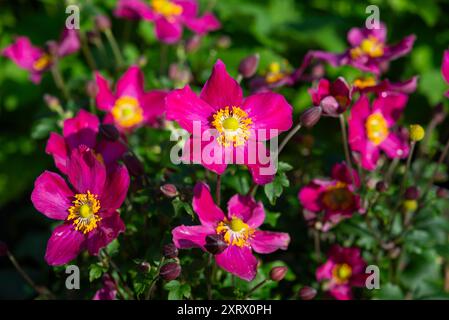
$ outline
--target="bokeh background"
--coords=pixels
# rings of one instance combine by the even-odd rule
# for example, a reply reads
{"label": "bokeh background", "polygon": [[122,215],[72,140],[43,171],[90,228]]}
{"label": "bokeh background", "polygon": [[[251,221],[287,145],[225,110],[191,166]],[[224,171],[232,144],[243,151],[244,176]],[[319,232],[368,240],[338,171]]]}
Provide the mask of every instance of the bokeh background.
{"label": "bokeh background", "polygon": [[[387,25],[389,42],[396,42],[412,32],[418,37],[411,54],[392,63],[387,76],[394,81],[405,80],[416,74],[420,76],[418,89],[411,97],[405,116],[408,122],[426,123],[431,116],[432,109],[440,100],[448,86],[442,80],[440,69],[443,50],[449,46],[449,20],[447,16],[449,1],[423,0],[374,0],[370,1],[324,0],[297,1],[291,0],[241,0],[209,1],[200,1],[202,9],[211,6],[222,23],[222,29],[204,38],[201,50],[187,57],[197,83],[204,82],[216,57],[224,60],[231,74],[235,76],[240,59],[257,51],[261,56],[261,71],[274,61],[287,61],[292,69],[298,67],[307,51],[317,49],[339,52],[346,48],[346,33],[352,26],[363,26],[366,17],[365,8],[372,3],[380,8],[380,17]],[[54,288],[56,282],[64,283],[43,260],[46,243],[53,224],[32,207],[30,196],[34,180],[47,167],[54,171],[52,160],[44,151],[49,132],[59,130],[56,118],[43,101],[43,94],[60,95],[48,73],[39,86],[28,81],[28,75],[4,57],[0,57],[0,240],[6,242],[21,264],[36,282]],[[153,35],[151,24],[144,22],[130,22],[113,18],[114,0],[66,1],[81,6],[81,29],[89,30],[93,28],[93,17],[100,13],[110,15],[113,21],[113,29],[128,65],[143,57],[148,61],[143,68],[148,87],[171,87],[170,79],[158,76],[160,68],[159,45]],[[64,0],[0,0],[0,48],[4,48],[18,35],[27,35],[35,45],[43,45],[48,39],[57,39],[66,18]],[[333,162],[344,159],[339,137],[335,132],[339,129],[336,122],[326,119],[316,127],[290,145],[282,157],[296,167],[307,166],[310,174],[326,175]],[[296,197],[300,185],[295,185],[293,176],[290,190],[276,208],[291,217],[297,217],[295,224],[280,216],[280,229],[298,234],[289,251],[296,252],[293,268],[298,277],[313,277],[312,270],[302,269],[307,263],[307,253],[311,246]],[[61,69],[70,89],[76,98],[67,108],[73,111],[83,108],[89,109],[89,99],[85,93],[85,85],[93,76],[81,51],[61,61]],[[0,298],[26,299],[34,297],[34,293],[19,276],[6,258],[0,256]],[[307,91],[309,84],[301,83],[294,87],[281,89],[295,109],[296,120],[302,110],[311,104]],[[330,78],[343,74],[350,79],[357,74],[350,68],[326,68]],[[94,46],[92,50],[99,67],[104,70],[110,69],[113,59],[105,59]],[[448,122],[441,126],[444,130],[435,139],[447,137]],[[148,166],[152,167],[159,159],[150,157]],[[169,50],[169,55],[175,55],[175,50]],[[167,211],[174,210],[168,205]]]}

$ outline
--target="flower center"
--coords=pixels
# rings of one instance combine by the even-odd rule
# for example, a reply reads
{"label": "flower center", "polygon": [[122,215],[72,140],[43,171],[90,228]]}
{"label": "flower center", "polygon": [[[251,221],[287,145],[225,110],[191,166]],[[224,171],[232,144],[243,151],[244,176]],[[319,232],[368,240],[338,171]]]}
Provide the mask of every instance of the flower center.
{"label": "flower center", "polygon": [[355,79],[353,83],[354,87],[356,87],[360,89],[365,89],[363,88],[371,87],[376,85],[376,80],[372,77],[367,77],[365,78],[359,78]]}
{"label": "flower center", "polygon": [[97,228],[97,224],[102,218],[97,215],[97,214],[100,209],[100,203],[98,199],[97,200],[98,196],[87,191],[87,194],[76,194],[75,199],[72,206],[68,209],[69,213],[67,220],[72,222],[76,230],[81,232],[85,234]]}
{"label": "flower center", "polygon": [[232,107],[226,107],[216,112],[213,117],[212,125],[216,128],[220,135],[217,139],[220,144],[226,146],[230,146],[232,142],[233,146],[240,146],[244,144],[248,139],[250,135],[250,130],[252,122],[252,119],[248,117],[248,114],[240,108],[234,106]]}
{"label": "flower center", "polygon": [[254,229],[251,228],[239,218],[233,217],[230,221],[226,218],[218,224],[216,230],[217,234],[222,234],[225,242],[229,245],[235,245],[239,247],[242,247],[247,244],[248,239],[254,234]]}
{"label": "flower center", "polygon": [[356,59],[364,55],[367,55],[372,58],[377,58],[383,56],[384,52],[384,44],[377,39],[376,37],[372,36],[368,36],[368,38],[365,38],[358,47],[356,47],[350,50],[351,58]]}
{"label": "flower center", "polygon": [[33,69],[37,71],[41,71],[45,69],[50,65],[51,61],[51,56],[48,54],[44,54],[36,60],[33,64]]}
{"label": "flower center", "polygon": [[168,19],[172,19],[176,16],[178,16],[182,14],[183,10],[182,6],[176,4],[169,0],[151,0],[151,5],[153,10]]}
{"label": "flower center", "polygon": [[273,62],[272,64],[271,62],[268,68],[268,71],[265,77],[266,82],[271,84],[279,81],[283,79],[285,75],[284,74],[281,70],[281,67],[279,63],[277,62]]}
{"label": "flower center", "polygon": [[346,283],[352,275],[352,267],[345,263],[341,263],[343,264],[338,264],[333,267],[332,273],[334,280],[338,283],[343,284],[341,283]]}
{"label": "flower center", "polygon": [[137,125],[143,121],[143,111],[138,102],[135,98],[129,96],[125,96],[118,99],[115,104],[111,111],[114,118],[119,125],[123,127],[128,128]]}
{"label": "flower center", "polygon": [[327,187],[326,191],[323,194],[321,200],[324,205],[327,209],[334,210],[346,210],[352,207],[354,203],[353,197],[353,193],[348,189],[347,185],[343,182],[339,181],[335,185]]}
{"label": "flower center", "polygon": [[388,137],[389,131],[387,122],[381,113],[374,113],[368,117],[365,125],[367,134],[369,140],[375,144],[376,146],[380,144]]}

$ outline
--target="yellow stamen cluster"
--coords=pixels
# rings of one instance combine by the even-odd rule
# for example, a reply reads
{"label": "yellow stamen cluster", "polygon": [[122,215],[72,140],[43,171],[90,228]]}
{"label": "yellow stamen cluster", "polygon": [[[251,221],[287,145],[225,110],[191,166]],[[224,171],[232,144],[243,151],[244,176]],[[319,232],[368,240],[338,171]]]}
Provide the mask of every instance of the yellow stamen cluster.
{"label": "yellow stamen cluster", "polygon": [[365,88],[374,86],[377,84],[375,79],[372,77],[366,77],[364,78],[363,77],[355,79],[353,83],[354,87],[361,89],[365,89]]}
{"label": "yellow stamen cluster", "polygon": [[183,10],[182,6],[176,4],[169,0],[151,0],[151,6],[154,11],[162,15],[169,20],[175,18],[173,17],[178,16],[182,14]]}
{"label": "yellow stamen cluster", "polygon": [[348,188],[346,183],[339,181],[335,185],[329,186],[323,194],[321,198],[322,203],[329,209],[334,210],[346,210],[350,208],[353,204],[353,194]]}
{"label": "yellow stamen cluster", "polygon": [[98,196],[87,191],[87,194],[76,194],[75,199],[72,206],[68,209],[69,213],[67,220],[72,222],[75,227],[75,230],[79,231],[85,234],[97,228],[97,224],[102,218],[97,215],[97,213],[100,209],[100,203],[98,199],[97,200]]}
{"label": "yellow stamen cluster", "polygon": [[366,55],[372,58],[375,58],[382,57],[384,53],[384,44],[377,39],[376,37],[372,36],[368,36],[368,38],[364,39],[360,44],[360,45],[350,50],[350,54],[353,59],[356,59]]}
{"label": "yellow stamen cluster", "polygon": [[279,63],[277,62],[273,62],[269,65],[267,75],[266,73],[265,78],[266,82],[270,84],[273,83],[277,82],[281,80],[285,77],[285,74],[282,70],[281,72],[281,67]]}
{"label": "yellow stamen cluster", "polygon": [[419,125],[415,124],[416,125],[410,125],[410,140],[415,141],[415,142],[420,141],[424,138],[425,134],[425,131],[423,127]]}
{"label": "yellow stamen cluster", "polygon": [[37,71],[41,71],[45,69],[50,65],[51,61],[51,56],[48,54],[43,54],[42,56],[33,63],[33,69]]}
{"label": "yellow stamen cluster", "polygon": [[336,264],[332,270],[333,279],[338,283],[341,284],[345,283],[351,278],[352,274],[352,267],[345,263],[341,263],[343,264]]}
{"label": "yellow stamen cluster", "polygon": [[375,144],[376,146],[382,143],[389,135],[389,131],[387,122],[381,113],[372,113],[367,119],[365,126],[367,135],[369,140]]}
{"label": "yellow stamen cluster", "polygon": [[232,142],[233,146],[240,146],[244,144],[248,139],[250,135],[250,131],[252,122],[252,119],[248,117],[248,114],[240,108],[234,106],[232,107],[226,107],[216,112],[213,116],[212,126],[216,128],[220,135],[216,138],[220,144],[226,146],[230,146]]}
{"label": "yellow stamen cluster", "polygon": [[143,111],[138,102],[134,97],[127,96],[123,96],[117,100],[114,106],[111,111],[114,118],[117,123],[122,127],[129,128],[135,126],[143,121]]}
{"label": "yellow stamen cluster", "polygon": [[234,216],[230,221],[226,218],[218,224],[216,230],[217,234],[222,234],[225,242],[229,245],[235,245],[239,247],[242,247],[246,245],[248,241],[254,234],[255,230],[251,228],[245,223],[240,219]]}

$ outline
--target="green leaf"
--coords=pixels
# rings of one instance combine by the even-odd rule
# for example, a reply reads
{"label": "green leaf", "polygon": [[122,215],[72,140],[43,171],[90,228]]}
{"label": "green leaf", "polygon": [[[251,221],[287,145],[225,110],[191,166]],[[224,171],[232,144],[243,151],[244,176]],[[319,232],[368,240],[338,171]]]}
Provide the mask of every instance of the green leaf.
{"label": "green leaf", "polygon": [[100,278],[107,269],[100,264],[101,263],[97,263],[95,264],[91,264],[89,268],[89,281],[91,282],[95,280]]}
{"label": "green leaf", "polygon": [[382,285],[380,289],[375,291],[375,294],[376,298],[380,299],[391,300],[399,300],[403,299],[404,296],[400,287],[391,283],[386,283],[388,284]]}
{"label": "green leaf", "polygon": [[193,212],[193,210],[190,204],[186,202],[184,202],[180,199],[179,198],[175,198],[172,202],[175,212],[175,216],[177,216],[183,211],[187,212],[194,220],[195,216]]}

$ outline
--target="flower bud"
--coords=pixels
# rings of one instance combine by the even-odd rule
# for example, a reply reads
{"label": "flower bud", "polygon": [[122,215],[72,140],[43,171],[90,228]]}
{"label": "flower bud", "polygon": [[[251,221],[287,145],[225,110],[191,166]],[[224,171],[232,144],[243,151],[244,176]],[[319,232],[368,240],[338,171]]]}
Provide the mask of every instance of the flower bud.
{"label": "flower bud", "polygon": [[186,52],[191,53],[197,51],[201,44],[202,39],[203,38],[199,35],[196,34],[186,40],[185,48]]}
{"label": "flower bud", "polygon": [[151,264],[148,262],[144,261],[140,263],[139,266],[140,271],[144,273],[148,273],[151,269]]}
{"label": "flower bud", "polygon": [[383,181],[379,181],[377,182],[375,187],[378,192],[382,193],[387,191],[388,187],[388,185]]}
{"label": "flower bud", "polygon": [[413,125],[410,125],[410,137],[411,141],[416,141],[414,142],[421,141],[424,137],[425,135],[425,131],[423,127],[417,124]]}
{"label": "flower bud", "polygon": [[271,280],[278,282],[284,279],[285,276],[288,270],[288,268],[284,266],[278,266],[272,268],[269,275]]}
{"label": "flower bud", "polygon": [[132,176],[137,177],[142,176],[144,173],[144,167],[140,160],[135,156],[131,153],[126,153],[122,158],[129,172]]}
{"label": "flower bud", "polygon": [[43,98],[44,100],[44,101],[49,108],[50,110],[55,111],[59,110],[62,107],[58,98],[49,94],[45,94]]}
{"label": "flower bud", "polygon": [[110,124],[101,124],[100,127],[100,132],[101,136],[107,140],[112,141],[116,141],[119,139],[120,135],[119,131],[118,130],[114,125]]}
{"label": "flower bud", "polygon": [[215,255],[221,253],[226,249],[228,245],[227,244],[224,240],[222,235],[214,234],[206,236],[205,241],[206,239],[205,249],[210,253]]}
{"label": "flower bud", "polygon": [[163,194],[169,198],[172,198],[178,195],[178,192],[176,186],[172,184],[165,184],[161,186],[160,189]]}
{"label": "flower bud", "polygon": [[169,259],[176,258],[178,255],[178,250],[176,246],[173,244],[172,243],[164,245],[163,249],[163,253],[164,257]]}
{"label": "flower bud", "polygon": [[315,289],[311,287],[305,286],[299,290],[299,297],[303,300],[310,300],[314,299],[317,293],[316,289]]}
{"label": "flower bud", "polygon": [[175,279],[178,278],[181,272],[181,267],[178,263],[174,262],[170,262],[162,266],[159,273],[162,278],[167,281],[170,281]]}
{"label": "flower bud", "polygon": [[238,68],[238,72],[244,77],[242,78],[249,78],[253,76],[256,72],[259,64],[259,54],[253,54],[243,59],[240,63]]}
{"label": "flower bud", "polygon": [[418,208],[418,202],[415,200],[404,200],[402,204],[402,206],[405,212],[411,212],[409,213],[415,212]]}
{"label": "flower bud", "polygon": [[1,241],[0,242],[0,257],[3,256],[5,256],[6,255],[8,251],[8,247],[5,242]]}
{"label": "flower bud", "polygon": [[192,75],[189,69],[185,67],[179,65],[175,63],[174,63],[169,66],[169,76],[170,80],[174,81],[177,86],[183,86],[191,81],[192,77]]}
{"label": "flower bud", "polygon": [[96,98],[98,91],[97,85],[95,81],[93,80],[87,81],[85,89],[87,94],[90,98]]}
{"label": "flower bud", "polygon": [[322,112],[322,108],[320,107],[312,107],[303,112],[300,118],[301,124],[306,127],[309,128],[313,127],[319,120],[321,116]]}
{"label": "flower bud", "polygon": [[447,189],[442,188],[438,188],[436,194],[438,198],[447,198],[449,194]]}
{"label": "flower bud", "polygon": [[95,17],[95,23],[96,27],[98,30],[103,32],[104,31],[111,28],[111,23],[110,18],[104,15],[99,15]]}
{"label": "flower bud", "polygon": [[320,104],[320,105],[323,109],[323,112],[328,115],[333,117],[337,117],[338,116],[340,112],[339,113],[340,106],[337,100],[332,96],[328,96],[324,98],[323,98]]}
{"label": "flower bud", "polygon": [[218,47],[222,49],[226,49],[230,47],[231,45],[231,38],[229,36],[223,35],[219,37],[216,44],[217,46]]}
{"label": "flower bud", "polygon": [[417,187],[413,186],[407,188],[404,195],[405,199],[410,200],[414,200],[418,199],[420,195],[419,196],[419,191]]}

